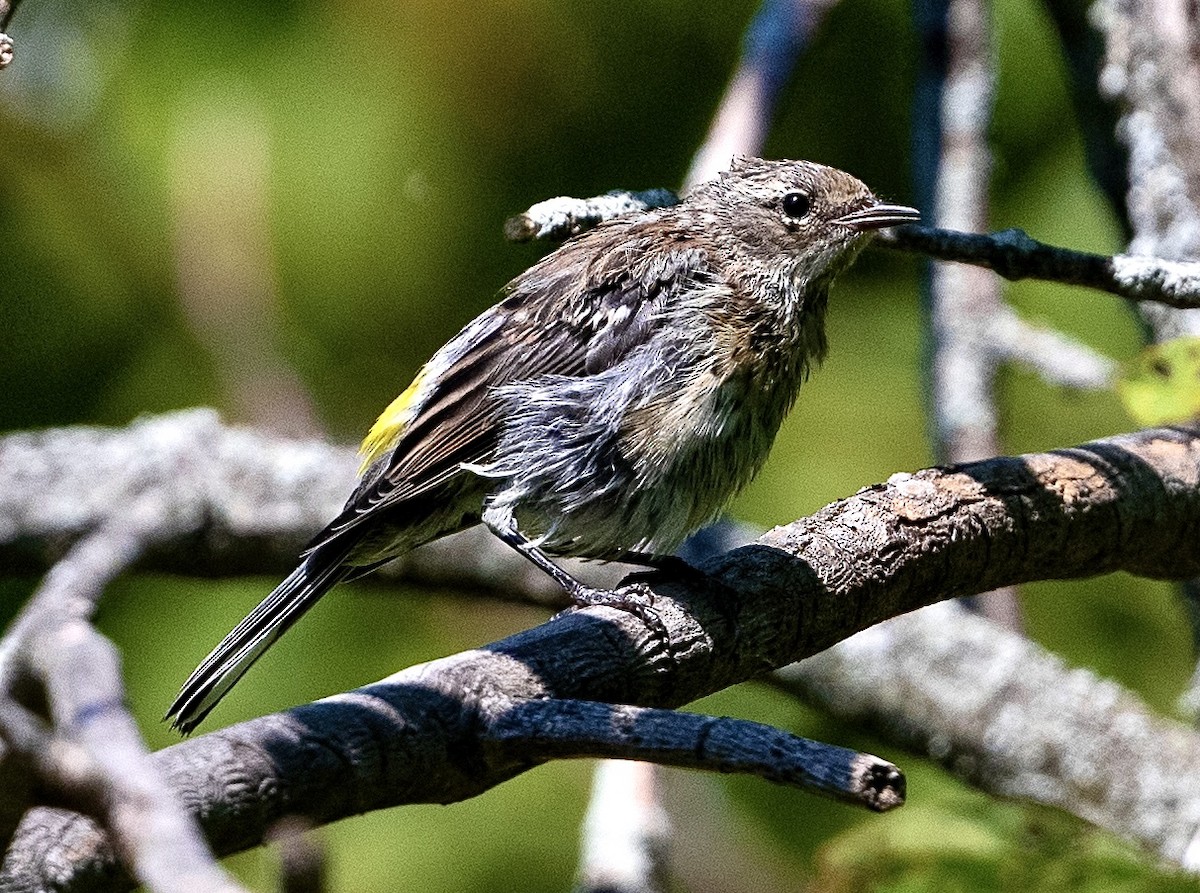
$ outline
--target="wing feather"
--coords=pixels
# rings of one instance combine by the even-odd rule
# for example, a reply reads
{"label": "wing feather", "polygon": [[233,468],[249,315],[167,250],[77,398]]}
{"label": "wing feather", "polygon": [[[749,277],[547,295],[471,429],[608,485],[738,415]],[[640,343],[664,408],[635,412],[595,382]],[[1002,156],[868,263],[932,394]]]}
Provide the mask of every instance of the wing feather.
{"label": "wing feather", "polygon": [[[709,276],[704,253],[682,242],[656,254],[649,239],[630,234],[645,222],[617,219],[565,245],[510,283],[503,299],[452,339],[422,370],[424,394],[388,452],[373,461],[340,516],[310,544],[309,552],[360,528],[369,519],[446,482],[468,464],[485,464],[492,456],[502,433],[501,403],[495,392],[500,387],[542,375],[575,376],[596,373],[619,363],[631,346],[642,343],[659,320],[671,286],[684,278]],[[608,239],[610,248],[595,243]]]}

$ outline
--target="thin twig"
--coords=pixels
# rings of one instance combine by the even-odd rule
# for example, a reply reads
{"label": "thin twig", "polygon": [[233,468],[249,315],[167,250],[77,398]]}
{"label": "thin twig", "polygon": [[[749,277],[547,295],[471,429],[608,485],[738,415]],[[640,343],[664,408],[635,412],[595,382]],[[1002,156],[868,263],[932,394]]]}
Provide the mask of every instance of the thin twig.
{"label": "thin twig", "polygon": [[1035,240],[1018,228],[986,234],[969,233],[932,227],[910,225],[893,229],[877,240],[877,244],[944,260],[961,262],[988,268],[1009,280],[1037,279],[1087,287],[1120,296],[1134,302],[1150,302],[1180,309],[1200,308],[1200,262],[1164,260],[1156,257],[1128,255],[1105,256],[1051,245]]}
{"label": "thin twig", "polygon": [[36,769],[43,769],[42,785],[59,793],[55,799],[92,812],[110,830],[113,843],[131,874],[153,891],[235,891],[240,889],[214,861],[193,818],[186,813],[157,771],[124,701],[124,688],[116,648],[91,625],[90,618],[107,584],[134,562],[153,538],[174,530],[159,513],[155,497],[109,507],[115,517],[79,541],[53,568],[0,642],[0,686],[9,691],[30,677],[41,689],[53,723],[41,735],[12,708],[3,724],[8,749],[34,748],[23,753]]}
{"label": "thin twig", "polygon": [[1007,306],[989,320],[988,334],[991,347],[1001,361],[1019,364],[1037,373],[1049,385],[1082,390],[1111,391],[1119,368],[1118,363],[1057,330],[1038,326],[1023,319]]}

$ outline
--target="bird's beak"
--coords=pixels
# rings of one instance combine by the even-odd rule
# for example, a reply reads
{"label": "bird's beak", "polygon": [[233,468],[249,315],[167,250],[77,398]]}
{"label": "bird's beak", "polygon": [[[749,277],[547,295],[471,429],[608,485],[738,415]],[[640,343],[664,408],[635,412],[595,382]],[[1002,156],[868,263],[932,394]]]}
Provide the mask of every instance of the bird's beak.
{"label": "bird's beak", "polygon": [[881,203],[877,203],[871,206],[849,213],[832,221],[859,231],[870,231],[892,226],[919,221],[920,213],[916,209],[906,206]]}

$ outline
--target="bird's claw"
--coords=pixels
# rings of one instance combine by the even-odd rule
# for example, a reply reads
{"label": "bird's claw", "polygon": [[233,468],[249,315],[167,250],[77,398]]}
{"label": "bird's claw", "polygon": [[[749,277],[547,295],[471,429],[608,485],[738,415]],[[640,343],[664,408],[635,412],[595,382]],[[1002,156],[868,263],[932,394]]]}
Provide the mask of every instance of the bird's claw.
{"label": "bird's claw", "polygon": [[631,614],[639,619],[658,634],[666,638],[667,634],[666,627],[658,613],[653,609],[654,595],[649,585],[644,582],[628,582],[614,589],[605,589],[580,585],[568,594],[576,606],[567,612],[580,608],[599,606],[608,607]]}

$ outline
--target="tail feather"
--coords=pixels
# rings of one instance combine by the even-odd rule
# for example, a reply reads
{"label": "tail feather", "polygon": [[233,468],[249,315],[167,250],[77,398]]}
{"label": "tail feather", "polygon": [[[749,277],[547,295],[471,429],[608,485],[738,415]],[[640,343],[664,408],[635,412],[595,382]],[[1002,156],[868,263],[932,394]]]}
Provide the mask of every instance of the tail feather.
{"label": "tail feather", "polygon": [[327,557],[314,554],[308,557],[220,642],[188,678],[166,715],[174,727],[187,734],[198,725],[262,654],[328,590],[353,571],[339,560],[329,561]]}

